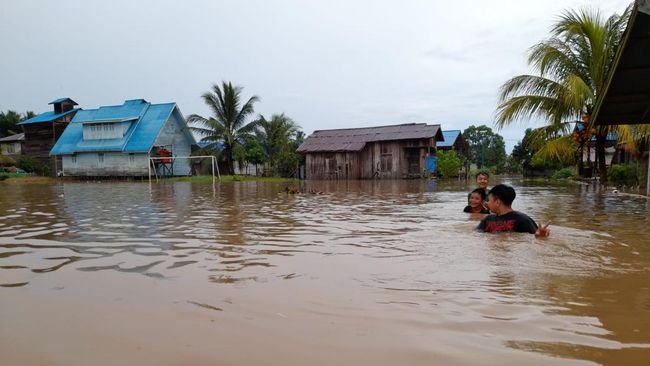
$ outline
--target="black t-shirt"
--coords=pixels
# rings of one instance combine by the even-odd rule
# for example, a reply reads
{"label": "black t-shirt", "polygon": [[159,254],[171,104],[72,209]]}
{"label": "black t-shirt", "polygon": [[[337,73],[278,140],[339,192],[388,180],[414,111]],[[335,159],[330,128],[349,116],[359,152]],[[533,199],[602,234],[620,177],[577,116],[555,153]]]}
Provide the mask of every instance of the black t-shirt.
{"label": "black t-shirt", "polygon": [[[472,213],[472,207],[468,205],[468,206],[465,207],[463,212],[468,213]],[[481,214],[489,214],[490,212],[487,208],[483,207],[482,206]]]}
{"label": "black t-shirt", "polygon": [[538,227],[534,220],[525,214],[516,211],[512,211],[500,216],[493,214],[486,216],[475,229],[486,232],[527,232],[533,234],[537,231]]}

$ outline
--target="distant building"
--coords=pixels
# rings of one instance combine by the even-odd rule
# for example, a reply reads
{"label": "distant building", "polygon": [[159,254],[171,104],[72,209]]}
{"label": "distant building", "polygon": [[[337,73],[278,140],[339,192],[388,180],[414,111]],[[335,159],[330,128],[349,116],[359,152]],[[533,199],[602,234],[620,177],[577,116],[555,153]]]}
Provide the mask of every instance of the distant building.
{"label": "distant building", "polygon": [[[581,149],[582,169],[579,174],[584,177],[591,177],[596,170],[597,172],[598,161],[596,151],[596,136],[592,134],[588,141],[585,142]],[[614,156],[616,155],[618,143],[618,137],[616,133],[612,132],[608,132],[605,142],[605,166],[611,166]],[[585,123],[578,121],[576,121],[573,132],[574,137],[585,133]]]}
{"label": "distant building", "polygon": [[22,147],[24,143],[24,133],[20,133],[2,138],[0,138],[0,155],[11,156],[9,157],[15,158],[19,157],[22,152]]}
{"label": "distant building", "polygon": [[[101,107],[97,109],[82,110],[77,113],[50,152],[54,156],[62,156],[62,168],[60,172],[63,176],[87,176],[92,177],[125,176],[148,176],[150,169],[152,175],[179,176],[191,174],[191,165],[189,159],[173,159],[177,157],[186,157],[190,155],[191,145],[196,143],[183,116],[175,103],[151,104],[142,99],[126,100],[122,105]],[[150,163],[150,157],[158,158]]]}
{"label": "distant building", "polygon": [[444,140],[437,143],[437,149],[445,151],[453,149],[459,157],[467,155],[469,145],[465,140],[460,130],[445,130],[447,131],[442,131],[442,133]]}
{"label": "distant building", "polygon": [[365,179],[380,178],[395,179],[413,177],[420,177],[433,172],[427,172],[428,158],[432,161],[437,142],[444,140],[439,125],[430,125],[423,123],[406,124],[375,127],[344,129],[319,130],[307,137],[296,151],[306,156],[306,179]]}
{"label": "distant building", "polygon": [[23,128],[25,138],[23,147],[22,154],[31,156],[39,162],[48,166],[52,175],[61,169],[61,159],[49,155],[50,151],[76,113],[79,109],[73,107],[78,104],[70,98],[60,98],[47,104],[53,105],[53,111],[44,112],[17,124]]}

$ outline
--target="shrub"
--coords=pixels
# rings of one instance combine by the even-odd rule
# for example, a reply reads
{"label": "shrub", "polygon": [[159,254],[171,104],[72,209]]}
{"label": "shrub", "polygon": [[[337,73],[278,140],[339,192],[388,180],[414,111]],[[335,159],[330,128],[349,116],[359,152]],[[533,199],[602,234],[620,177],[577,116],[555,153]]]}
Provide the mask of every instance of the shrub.
{"label": "shrub", "polygon": [[46,165],[39,162],[32,157],[26,155],[20,157],[16,163],[16,166],[30,173],[34,173],[38,175],[45,176],[50,175],[50,168]]}
{"label": "shrub", "polygon": [[575,172],[573,168],[572,168],[566,167],[568,168],[563,168],[558,170],[553,173],[552,178],[553,179],[569,179],[574,177],[575,176]]}
{"label": "shrub", "polygon": [[460,160],[453,149],[448,151],[439,151],[437,154],[437,169],[444,178],[448,178],[450,177],[457,176],[459,170],[462,164],[461,160]]}
{"label": "shrub", "polygon": [[8,156],[0,155],[0,166],[14,166],[16,163],[15,159],[12,158]]}
{"label": "shrub", "polygon": [[629,164],[621,164],[613,165],[609,168],[608,173],[608,181],[615,185],[626,185],[628,186],[637,185],[639,181],[638,179],[639,171],[637,165],[628,163]]}

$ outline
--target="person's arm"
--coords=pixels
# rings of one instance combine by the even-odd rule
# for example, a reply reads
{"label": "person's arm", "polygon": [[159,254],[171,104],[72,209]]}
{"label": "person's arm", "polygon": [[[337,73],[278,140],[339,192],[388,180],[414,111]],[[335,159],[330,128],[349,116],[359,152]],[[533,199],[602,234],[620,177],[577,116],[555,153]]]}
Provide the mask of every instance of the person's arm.
{"label": "person's arm", "polygon": [[475,230],[483,232],[485,231],[486,223],[486,221],[487,217],[484,217],[479,224],[475,229]]}
{"label": "person's arm", "polygon": [[535,232],[535,236],[538,237],[547,237],[550,235],[550,231],[549,226],[551,223],[551,221],[546,222],[548,223],[542,225],[538,227],[537,231]]}

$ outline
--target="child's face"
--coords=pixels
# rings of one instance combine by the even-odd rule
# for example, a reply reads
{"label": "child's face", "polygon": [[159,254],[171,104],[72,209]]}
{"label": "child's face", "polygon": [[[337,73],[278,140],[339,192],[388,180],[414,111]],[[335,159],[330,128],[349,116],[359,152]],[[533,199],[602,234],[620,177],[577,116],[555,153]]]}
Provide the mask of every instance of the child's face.
{"label": "child's face", "polygon": [[477,207],[482,206],[483,202],[482,198],[481,198],[480,194],[476,193],[472,193],[470,197],[470,206],[473,207]]}
{"label": "child's face", "polygon": [[482,174],[481,174],[476,177],[476,182],[478,187],[483,189],[487,188],[489,179],[488,178],[486,175]]}

